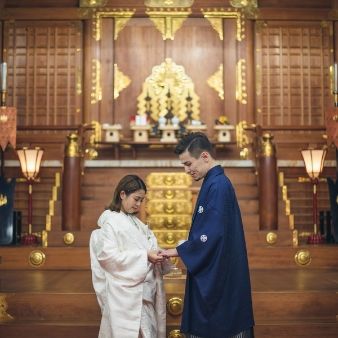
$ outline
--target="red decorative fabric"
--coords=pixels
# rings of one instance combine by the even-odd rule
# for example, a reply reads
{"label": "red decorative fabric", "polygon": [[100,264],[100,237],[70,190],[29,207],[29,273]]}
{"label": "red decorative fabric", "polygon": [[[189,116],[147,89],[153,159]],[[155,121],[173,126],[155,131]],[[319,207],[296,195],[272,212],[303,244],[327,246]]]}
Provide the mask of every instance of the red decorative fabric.
{"label": "red decorative fabric", "polygon": [[9,142],[15,149],[16,145],[16,137],[17,111],[15,107],[0,107],[0,146],[4,152],[6,147]]}

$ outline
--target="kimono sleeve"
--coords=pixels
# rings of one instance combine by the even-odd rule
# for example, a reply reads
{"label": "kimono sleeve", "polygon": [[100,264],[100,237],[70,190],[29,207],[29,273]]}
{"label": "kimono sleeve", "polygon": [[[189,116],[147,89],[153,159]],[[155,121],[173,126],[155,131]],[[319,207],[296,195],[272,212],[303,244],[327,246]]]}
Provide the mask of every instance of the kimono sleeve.
{"label": "kimono sleeve", "polygon": [[182,259],[190,274],[197,284],[201,295],[206,302],[210,304],[217,301],[217,295],[224,286],[228,273],[230,255],[227,249],[227,244],[230,239],[229,233],[232,218],[231,213],[236,212],[234,209],[234,195],[232,187],[224,182],[211,185],[206,195],[200,200],[207,201],[203,213],[196,215],[189,239],[181,245],[177,247],[178,254]]}
{"label": "kimono sleeve", "polygon": [[123,241],[122,235],[117,233],[116,229],[108,223],[102,227],[98,236],[97,235],[96,256],[101,267],[114,278],[121,281],[130,286],[138,284],[145,279],[147,271],[147,251],[144,249],[135,248],[131,249],[122,249],[120,241]]}

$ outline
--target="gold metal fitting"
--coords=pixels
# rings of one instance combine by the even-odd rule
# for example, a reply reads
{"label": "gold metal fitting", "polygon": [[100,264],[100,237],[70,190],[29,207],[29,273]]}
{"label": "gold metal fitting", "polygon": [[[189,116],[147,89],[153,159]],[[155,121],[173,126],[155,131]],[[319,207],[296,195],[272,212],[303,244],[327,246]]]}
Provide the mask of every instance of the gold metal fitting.
{"label": "gold metal fitting", "polygon": [[34,250],[30,253],[29,258],[29,262],[31,266],[36,267],[42,266],[45,262],[46,258],[45,253],[40,250]]}
{"label": "gold metal fitting", "polygon": [[266,238],[267,243],[270,244],[275,244],[277,241],[277,237],[278,237],[276,233],[272,232],[268,232],[270,233],[267,233]]}
{"label": "gold metal fitting", "polygon": [[66,245],[70,245],[74,243],[75,239],[75,238],[74,234],[69,232],[70,233],[66,233],[63,238],[63,240]]}
{"label": "gold metal fitting", "polygon": [[295,255],[295,260],[296,264],[300,265],[301,266],[305,266],[310,264],[311,262],[311,256],[309,251],[307,250],[299,250]]}
{"label": "gold metal fitting", "polygon": [[167,309],[167,310],[171,315],[176,316],[180,315],[182,313],[183,307],[183,302],[181,298],[179,297],[173,297],[169,299],[166,305]]}

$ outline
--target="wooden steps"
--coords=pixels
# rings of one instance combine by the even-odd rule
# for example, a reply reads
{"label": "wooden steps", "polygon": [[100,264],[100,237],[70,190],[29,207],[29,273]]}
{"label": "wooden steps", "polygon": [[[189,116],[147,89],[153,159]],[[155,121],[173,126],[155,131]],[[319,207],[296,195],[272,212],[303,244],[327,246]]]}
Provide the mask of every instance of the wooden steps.
{"label": "wooden steps", "polygon": [[[13,270],[4,270],[0,275],[1,294],[6,296],[8,307],[7,313],[15,317],[13,321],[0,324],[0,336],[8,338],[15,337],[23,337],[30,338],[41,337],[49,330],[53,331],[46,337],[56,337],[71,338],[75,337],[88,338],[97,337],[100,319],[100,312],[91,283],[91,274],[90,270],[70,271],[63,270],[57,271],[49,271],[33,270],[29,271]],[[256,324],[255,330],[256,338],[306,337],[336,337],[338,333],[338,324],[336,320],[338,305],[338,270],[316,269],[311,270],[300,268],[295,270],[285,269],[270,270],[264,269],[251,269],[251,277],[254,312]],[[176,279],[166,278],[165,283],[167,298],[178,297],[183,298],[184,288],[184,277]],[[167,314],[168,331],[178,328],[179,317]]]}

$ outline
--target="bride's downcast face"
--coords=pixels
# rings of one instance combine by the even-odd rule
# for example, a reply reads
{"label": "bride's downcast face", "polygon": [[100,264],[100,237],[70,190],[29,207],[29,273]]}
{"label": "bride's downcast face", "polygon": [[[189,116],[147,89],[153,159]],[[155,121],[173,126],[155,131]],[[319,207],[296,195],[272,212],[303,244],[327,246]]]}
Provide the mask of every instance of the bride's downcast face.
{"label": "bride's downcast face", "polygon": [[122,201],[121,206],[121,210],[125,213],[131,214],[135,214],[139,212],[141,204],[143,201],[145,197],[146,192],[142,189],[140,189],[128,195],[123,191],[120,194],[121,199]]}

